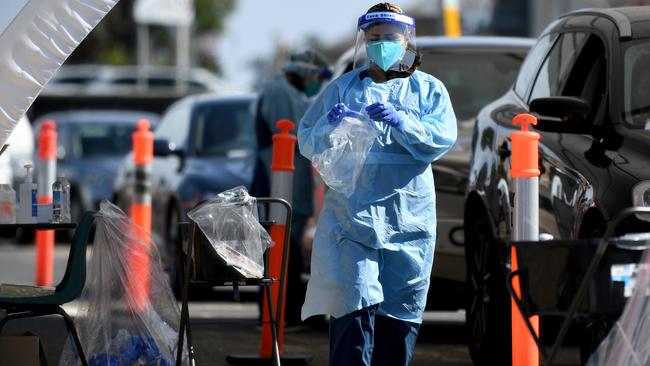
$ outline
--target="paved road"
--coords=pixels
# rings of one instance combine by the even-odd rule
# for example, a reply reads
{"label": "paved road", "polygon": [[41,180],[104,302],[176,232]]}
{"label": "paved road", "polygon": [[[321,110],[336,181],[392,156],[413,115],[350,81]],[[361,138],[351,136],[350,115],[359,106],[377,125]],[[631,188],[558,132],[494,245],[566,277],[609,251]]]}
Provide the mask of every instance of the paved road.
{"label": "paved road", "polygon": [[[223,300],[230,297],[223,293],[218,298],[223,301],[194,301],[190,305],[193,327],[193,335],[196,353],[197,365],[227,365],[226,356],[230,354],[243,353],[257,353],[259,347],[258,304],[249,302],[235,303]],[[457,312],[427,312],[416,347],[412,366],[429,365],[454,366],[467,366],[472,365],[463,337],[463,311]],[[9,283],[32,284],[34,279],[34,250],[32,245],[16,245],[5,241],[0,244],[0,283]],[[286,353],[308,353],[314,356],[311,366],[322,366],[327,365],[328,340],[326,324],[320,326],[291,328],[287,330],[284,344]],[[69,247],[64,245],[57,245],[55,252],[55,284],[62,277]],[[575,349],[568,349],[561,358],[563,365],[578,365]],[[73,314],[75,309],[70,309]]]}

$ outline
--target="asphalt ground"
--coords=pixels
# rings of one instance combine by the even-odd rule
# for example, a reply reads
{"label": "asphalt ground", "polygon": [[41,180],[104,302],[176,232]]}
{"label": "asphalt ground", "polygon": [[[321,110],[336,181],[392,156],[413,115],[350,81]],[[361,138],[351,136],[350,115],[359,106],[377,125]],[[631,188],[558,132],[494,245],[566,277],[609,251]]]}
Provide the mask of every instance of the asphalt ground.
{"label": "asphalt ground", "polygon": [[[259,313],[257,303],[251,300],[256,296],[244,288],[242,296],[244,302],[231,302],[232,294],[228,288],[220,288],[210,294],[202,294],[201,300],[194,299],[190,304],[193,341],[197,365],[230,365],[226,360],[228,355],[239,354],[258,354],[260,339]],[[464,312],[426,312],[424,322],[421,328],[411,366],[427,365],[458,366],[472,365],[464,337]],[[309,325],[287,328],[285,335],[284,352],[287,356],[299,353],[310,354],[313,358],[309,365],[323,366],[328,364],[328,326],[325,321]],[[5,242],[0,244],[0,283],[32,284],[34,279],[34,245],[17,245]],[[56,245],[55,253],[54,283],[58,282],[63,274],[69,247],[65,245]],[[562,349],[557,365],[579,365],[576,347]],[[69,309],[73,315],[74,309]]]}

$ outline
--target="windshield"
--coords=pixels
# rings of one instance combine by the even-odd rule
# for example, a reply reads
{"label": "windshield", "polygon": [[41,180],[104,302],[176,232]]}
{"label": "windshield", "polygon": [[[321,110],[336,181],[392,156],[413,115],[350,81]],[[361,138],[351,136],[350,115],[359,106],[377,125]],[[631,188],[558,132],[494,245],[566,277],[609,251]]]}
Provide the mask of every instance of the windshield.
{"label": "windshield", "polygon": [[74,156],[78,158],[101,157],[117,157],[125,155],[130,152],[132,146],[131,137],[135,128],[135,124],[116,124],[109,122],[94,122],[91,124],[75,124],[71,127],[72,133],[72,148]]}
{"label": "windshield", "polygon": [[193,151],[198,156],[218,156],[237,157],[246,156],[256,148],[256,139],[253,118],[250,101],[238,101],[229,103],[207,104],[198,108],[194,114]]}
{"label": "windshield", "polygon": [[624,86],[623,117],[628,126],[634,128],[650,130],[650,41],[645,40],[638,42],[634,42],[625,47],[624,52],[624,76],[623,80]]}
{"label": "windshield", "polygon": [[449,92],[456,117],[460,120],[473,119],[478,113],[480,109],[501,96],[508,90],[514,81],[520,66],[525,56],[526,51],[459,51],[444,53],[439,51],[423,49],[423,60],[419,69],[434,76],[443,82]]}

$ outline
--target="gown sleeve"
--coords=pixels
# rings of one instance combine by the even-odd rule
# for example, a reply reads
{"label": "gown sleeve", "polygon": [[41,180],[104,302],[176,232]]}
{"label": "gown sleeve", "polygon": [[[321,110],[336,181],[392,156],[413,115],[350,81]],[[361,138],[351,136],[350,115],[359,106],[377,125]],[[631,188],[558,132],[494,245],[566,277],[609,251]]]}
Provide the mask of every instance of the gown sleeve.
{"label": "gown sleeve", "polygon": [[429,163],[435,161],[451,149],[457,138],[456,118],[451,103],[447,90],[441,82],[437,81],[426,80],[418,83],[421,93],[427,93],[421,98],[426,98],[421,105],[430,105],[420,119],[399,109],[398,113],[402,121],[402,126],[392,129],[393,138],[401,145],[417,160]]}
{"label": "gown sleeve", "polygon": [[298,125],[298,134],[297,132],[298,143],[301,154],[311,161],[314,155],[322,153],[326,149],[330,147],[329,138],[330,133],[334,130],[334,126],[330,125],[327,119],[327,114],[334,105],[339,102],[338,89],[333,81],[314,101],[308,109]]}

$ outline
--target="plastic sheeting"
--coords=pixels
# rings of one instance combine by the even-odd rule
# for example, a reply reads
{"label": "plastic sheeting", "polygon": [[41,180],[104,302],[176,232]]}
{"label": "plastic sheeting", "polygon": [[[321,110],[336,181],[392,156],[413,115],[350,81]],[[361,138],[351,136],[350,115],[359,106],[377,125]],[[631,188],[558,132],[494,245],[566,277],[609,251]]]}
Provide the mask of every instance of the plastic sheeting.
{"label": "plastic sheeting", "polygon": [[350,197],[355,189],[357,181],[369,152],[375,140],[380,134],[368,117],[359,114],[358,118],[352,117],[344,117],[340,124],[329,134],[329,140],[331,147],[313,156],[312,163],[321,176],[324,182],[331,188]]}
{"label": "plastic sheeting", "polygon": [[646,250],[636,270],[634,282],[635,286],[632,295],[628,300],[621,316],[605,339],[587,362],[586,366],[603,366],[607,365],[628,366],[641,366],[650,365],[650,292],[650,252]]}
{"label": "plastic sheeting", "polygon": [[[72,52],[119,0],[28,0],[0,35],[0,109],[0,146],[2,146],[18,121],[24,114],[45,85]],[[0,10],[8,6],[14,9],[16,5],[1,4]]]}
{"label": "plastic sheeting", "polygon": [[258,218],[256,199],[249,195],[245,187],[240,186],[218,194],[213,198],[198,205],[188,213],[188,217],[195,222],[203,233],[208,239],[216,253],[246,278],[262,278],[264,274],[264,268],[263,255],[265,251],[271,244],[271,239],[267,232],[260,224]]}
{"label": "plastic sheeting", "polygon": [[[87,279],[83,292],[77,301],[78,311],[74,319],[89,365],[130,366],[134,365],[163,366],[172,365],[176,355],[180,317],[180,311],[162,266],[156,247],[151,238],[143,229],[136,225],[116,206],[105,200],[96,218],[96,230],[90,258],[88,264]],[[131,291],[135,270],[131,267],[135,257],[141,258],[146,255],[150,264],[148,273],[149,283],[149,296],[143,307],[137,291]],[[59,366],[80,364],[70,342],[64,349]]]}

